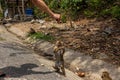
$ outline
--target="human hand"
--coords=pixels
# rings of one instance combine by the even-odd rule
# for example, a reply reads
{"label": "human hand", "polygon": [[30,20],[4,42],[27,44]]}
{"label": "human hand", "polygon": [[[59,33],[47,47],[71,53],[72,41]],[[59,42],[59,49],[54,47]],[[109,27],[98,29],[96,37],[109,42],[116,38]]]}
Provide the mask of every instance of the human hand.
{"label": "human hand", "polygon": [[54,14],[53,17],[57,22],[57,23],[61,23],[60,22],[61,15],[59,14]]}

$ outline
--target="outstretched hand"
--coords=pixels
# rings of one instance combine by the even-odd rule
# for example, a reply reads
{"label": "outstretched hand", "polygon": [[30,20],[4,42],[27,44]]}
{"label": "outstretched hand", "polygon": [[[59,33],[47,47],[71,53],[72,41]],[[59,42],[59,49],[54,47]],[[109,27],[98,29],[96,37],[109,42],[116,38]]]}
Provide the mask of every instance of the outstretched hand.
{"label": "outstretched hand", "polygon": [[54,14],[53,17],[57,22],[58,23],[60,23],[61,15],[59,14]]}

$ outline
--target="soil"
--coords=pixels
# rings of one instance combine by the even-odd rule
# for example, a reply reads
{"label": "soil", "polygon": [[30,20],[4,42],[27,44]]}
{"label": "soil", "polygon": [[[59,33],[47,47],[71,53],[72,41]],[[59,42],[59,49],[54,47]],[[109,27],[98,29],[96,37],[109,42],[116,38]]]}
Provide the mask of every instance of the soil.
{"label": "soil", "polygon": [[[109,19],[103,20],[104,19],[99,20],[95,19],[81,19],[83,20],[79,20],[71,23],[73,23],[72,27],[69,22],[65,23],[57,24],[55,25],[54,22],[47,22],[40,24],[41,23],[36,23],[32,24],[29,22],[22,23],[24,24],[28,27],[33,27],[36,31],[40,32],[44,32],[47,35],[51,35],[55,37],[55,41],[52,41],[52,43],[55,43],[57,40],[62,41],[63,41],[66,48],[72,49],[76,51],[78,51],[90,56],[95,59],[101,59],[107,62],[109,62],[116,65],[120,66],[120,25],[120,20],[113,19]],[[46,27],[51,26],[50,23],[53,23],[52,27],[48,28]],[[63,29],[61,29],[57,28],[62,25]],[[40,28],[40,26],[44,26],[44,28]],[[22,26],[18,24],[16,24],[19,26]]]}
{"label": "soil", "polygon": [[47,30],[43,29],[40,29],[40,31],[45,32],[55,37],[57,41],[58,40],[63,41],[66,47],[70,49],[84,53],[86,55],[88,55],[95,59],[101,59],[105,61],[110,62],[113,64],[120,66],[120,25],[120,20],[110,20],[112,19],[106,20],[98,20],[94,19],[94,20],[92,20],[84,19],[77,21],[73,23],[73,26],[70,26],[68,22],[67,25],[70,28],[60,30],[60,29],[54,27]]}

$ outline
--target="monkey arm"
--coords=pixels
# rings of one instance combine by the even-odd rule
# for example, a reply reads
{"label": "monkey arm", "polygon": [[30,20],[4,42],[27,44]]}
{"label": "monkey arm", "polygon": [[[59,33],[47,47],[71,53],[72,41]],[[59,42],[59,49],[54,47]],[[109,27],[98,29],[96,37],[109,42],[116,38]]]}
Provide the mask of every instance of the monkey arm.
{"label": "monkey arm", "polygon": [[58,47],[56,45],[53,50],[54,54],[55,53],[58,51]]}
{"label": "monkey arm", "polygon": [[61,52],[62,54],[63,56],[65,52],[65,48],[63,47],[62,47],[59,49],[63,52]]}
{"label": "monkey arm", "polygon": [[56,52],[57,54],[58,48],[55,46],[53,50],[54,55],[53,56],[53,60],[56,60],[56,54],[55,56]]}
{"label": "monkey arm", "polygon": [[54,60],[56,60],[56,56],[54,52],[53,59]]}

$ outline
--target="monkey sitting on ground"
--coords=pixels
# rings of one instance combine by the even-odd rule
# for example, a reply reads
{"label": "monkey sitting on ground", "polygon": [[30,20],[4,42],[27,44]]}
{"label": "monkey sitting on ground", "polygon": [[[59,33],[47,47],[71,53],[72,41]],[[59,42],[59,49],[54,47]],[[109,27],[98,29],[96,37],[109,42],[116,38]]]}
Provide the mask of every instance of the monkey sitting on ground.
{"label": "monkey sitting on ground", "polygon": [[32,28],[30,28],[29,34],[33,34],[37,32]]}
{"label": "monkey sitting on ground", "polygon": [[105,72],[102,72],[102,77],[101,75],[102,80],[112,80],[112,78],[110,77],[108,72],[107,71],[103,71]]}
{"label": "monkey sitting on ground", "polygon": [[53,68],[57,71],[55,72],[60,72],[60,69],[62,73],[65,77],[66,76],[65,71],[64,64],[64,60],[63,56],[65,52],[65,49],[62,42],[58,41],[57,41],[54,48],[54,52],[55,66]]}

